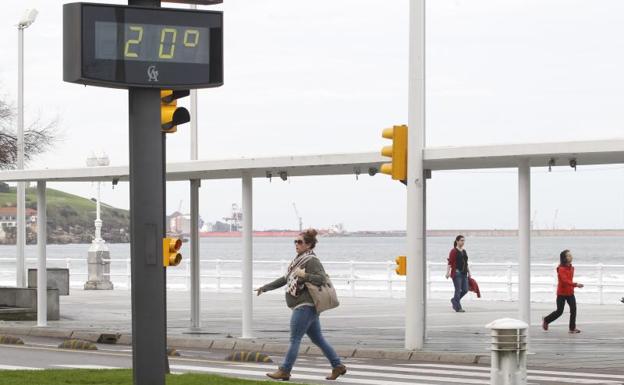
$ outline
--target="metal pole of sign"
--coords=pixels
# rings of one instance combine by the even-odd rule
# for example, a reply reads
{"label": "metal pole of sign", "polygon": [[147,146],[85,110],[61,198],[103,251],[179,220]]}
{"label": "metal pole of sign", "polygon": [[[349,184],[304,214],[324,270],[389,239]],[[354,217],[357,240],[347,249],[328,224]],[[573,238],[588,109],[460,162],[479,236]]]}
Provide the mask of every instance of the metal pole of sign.
{"label": "metal pole of sign", "polygon": [[129,88],[130,198],[131,254],[132,281],[131,286],[132,309],[133,365],[134,385],[164,385],[166,350],[165,305],[165,278],[162,258],[163,210],[163,164],[162,160],[163,146],[162,134],[160,130],[160,89]]}
{"label": "metal pole of sign", "polygon": [[[16,287],[27,287],[25,268],[25,239],[26,235],[25,224],[25,182],[18,182],[16,189],[17,194],[16,203],[16,223],[17,227],[16,232],[17,253],[16,264]],[[23,61],[24,53],[23,45],[24,27],[18,27],[18,100],[17,157],[17,169],[24,169],[24,149],[23,94],[24,77],[23,72]]]}
{"label": "metal pole of sign", "polygon": [[[201,293],[200,270],[199,229],[199,197],[200,179],[192,179],[190,182],[191,228],[190,238],[191,254],[191,329],[198,330],[201,326]],[[198,160],[198,132],[197,121],[198,117],[197,106],[197,90],[190,90],[191,124],[191,160]],[[190,9],[197,9],[197,4],[191,4]]]}
{"label": "metal pole of sign", "polygon": [[162,247],[164,200],[163,192],[164,174],[162,158],[163,150],[163,134],[160,130],[160,89],[129,88],[130,195],[131,257],[132,281],[131,286],[132,308],[133,371],[135,385],[165,385],[166,342],[165,277],[162,259]]}
{"label": "metal pole of sign", "polygon": [[[131,276],[133,360],[133,384],[138,385],[165,385],[165,378],[167,358],[166,351],[166,300],[165,296],[166,280],[162,258],[162,237],[164,233],[164,186],[165,182],[163,133],[161,132],[160,89],[129,88],[129,161],[131,249]],[[160,0],[129,0],[127,4],[154,7],[160,7]]]}

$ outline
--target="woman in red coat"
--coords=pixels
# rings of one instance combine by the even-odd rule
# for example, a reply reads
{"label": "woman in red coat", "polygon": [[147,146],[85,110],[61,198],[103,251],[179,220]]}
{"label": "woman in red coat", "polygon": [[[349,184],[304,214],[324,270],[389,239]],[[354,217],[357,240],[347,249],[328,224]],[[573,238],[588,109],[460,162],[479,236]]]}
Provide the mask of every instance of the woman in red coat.
{"label": "woman in red coat", "polygon": [[576,300],[574,294],[574,287],[582,288],[584,285],[573,281],[574,272],[574,268],[572,265],[573,256],[569,250],[565,250],[560,253],[560,264],[557,268],[558,279],[557,298],[556,302],[557,308],[554,312],[543,318],[543,322],[542,326],[544,330],[548,330],[548,325],[562,315],[566,301],[570,308],[569,333],[575,334],[581,332],[576,327]]}
{"label": "woman in red coat", "polygon": [[454,241],[454,246],[449,253],[446,276],[447,279],[452,277],[454,288],[454,295],[451,299],[452,308],[457,312],[465,312],[460,301],[466,295],[469,290],[469,284],[470,272],[468,264],[468,256],[464,247],[465,243],[465,237],[459,234]]}

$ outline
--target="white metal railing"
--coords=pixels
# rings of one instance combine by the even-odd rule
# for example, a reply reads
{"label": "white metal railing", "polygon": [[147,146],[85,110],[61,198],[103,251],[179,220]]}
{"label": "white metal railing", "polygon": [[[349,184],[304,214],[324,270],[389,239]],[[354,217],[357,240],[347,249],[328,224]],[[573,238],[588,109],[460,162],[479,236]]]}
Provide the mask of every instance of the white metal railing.
{"label": "white metal railing", "polygon": [[[405,292],[405,277],[397,276],[394,271],[396,266],[394,261],[372,262],[350,260],[348,261],[323,261],[338,289],[354,296],[359,292],[385,292],[386,296],[392,297],[397,292],[401,293]],[[480,286],[487,286],[489,291],[504,295],[502,299],[510,301],[514,299],[514,289],[518,289],[518,280],[514,275],[518,267],[518,263],[471,263],[471,269]],[[605,289],[610,288],[612,292],[624,294],[624,279],[619,278],[605,279],[605,269],[620,272],[620,276],[624,277],[624,265],[606,264],[575,264],[577,277],[581,275],[595,277],[584,281],[585,287],[595,289],[600,304],[604,303]],[[241,276],[237,266],[241,265],[241,260],[207,259],[202,261],[202,283],[206,286],[207,280],[214,282],[215,291],[239,289]],[[427,286],[427,295],[430,299],[434,292],[448,292],[449,281],[444,278],[446,262],[428,262],[426,272]],[[557,264],[544,264],[537,263],[531,265],[533,277],[541,270],[545,273],[540,277],[544,282],[532,281],[532,291],[553,292],[557,285],[555,270]],[[254,260],[254,268],[261,266],[266,268],[257,270],[253,280],[265,281],[274,279],[286,270],[290,260]],[[110,259],[111,265],[110,279],[119,287],[129,288],[131,284],[131,265],[129,257],[120,259]],[[70,270],[70,276],[87,277],[87,258],[47,258],[49,268],[63,266]],[[186,259],[181,267],[169,269],[167,276],[171,285],[189,291],[191,279],[190,261]],[[14,275],[14,268],[9,270],[0,270],[0,276]],[[0,258],[0,264],[15,263],[14,258]],[[36,258],[27,258],[30,267],[35,267]],[[364,282],[368,284],[366,288],[361,287]],[[435,286],[445,285],[440,290]],[[206,264],[214,268],[205,268]],[[224,283],[230,281],[229,286]]]}

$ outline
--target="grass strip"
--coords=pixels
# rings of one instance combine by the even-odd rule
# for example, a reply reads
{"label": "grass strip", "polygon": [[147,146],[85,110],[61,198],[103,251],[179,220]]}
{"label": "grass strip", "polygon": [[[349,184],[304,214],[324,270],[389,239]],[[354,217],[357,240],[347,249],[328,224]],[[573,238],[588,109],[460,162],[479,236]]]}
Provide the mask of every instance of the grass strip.
{"label": "grass strip", "polygon": [[[0,370],[0,385],[132,385],[132,371],[129,369],[51,369],[47,370]],[[215,375],[187,373],[178,375],[167,375],[166,380],[166,385],[267,385],[268,381],[262,381],[246,380]]]}

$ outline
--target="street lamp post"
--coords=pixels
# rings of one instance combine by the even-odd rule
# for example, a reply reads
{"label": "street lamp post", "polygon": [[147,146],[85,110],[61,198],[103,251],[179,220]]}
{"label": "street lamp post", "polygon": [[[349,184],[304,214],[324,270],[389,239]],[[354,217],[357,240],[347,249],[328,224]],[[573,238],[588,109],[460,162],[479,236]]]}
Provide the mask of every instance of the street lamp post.
{"label": "street lamp post", "polygon": [[[24,84],[23,65],[24,61],[23,58],[24,30],[35,22],[38,12],[36,9],[27,9],[17,25],[18,31],[18,112],[17,121],[18,125],[17,130],[17,169],[20,170],[24,169],[24,101],[23,92]],[[17,247],[16,270],[16,287],[25,287],[27,285],[24,254],[26,233],[25,224],[25,182],[17,182],[17,197],[16,201],[17,211],[17,217],[16,221],[17,228],[16,241]]]}
{"label": "street lamp post", "polygon": [[[84,290],[113,290],[113,284],[110,280],[110,252],[104,240],[101,235],[102,222],[101,217],[101,182],[97,181],[97,188],[96,213],[96,218],[94,222],[95,226],[95,236],[89,249],[88,254],[88,280],[84,286]],[[101,167],[110,165],[110,161],[107,155],[103,154],[97,158],[94,154],[87,159],[87,167]]]}

